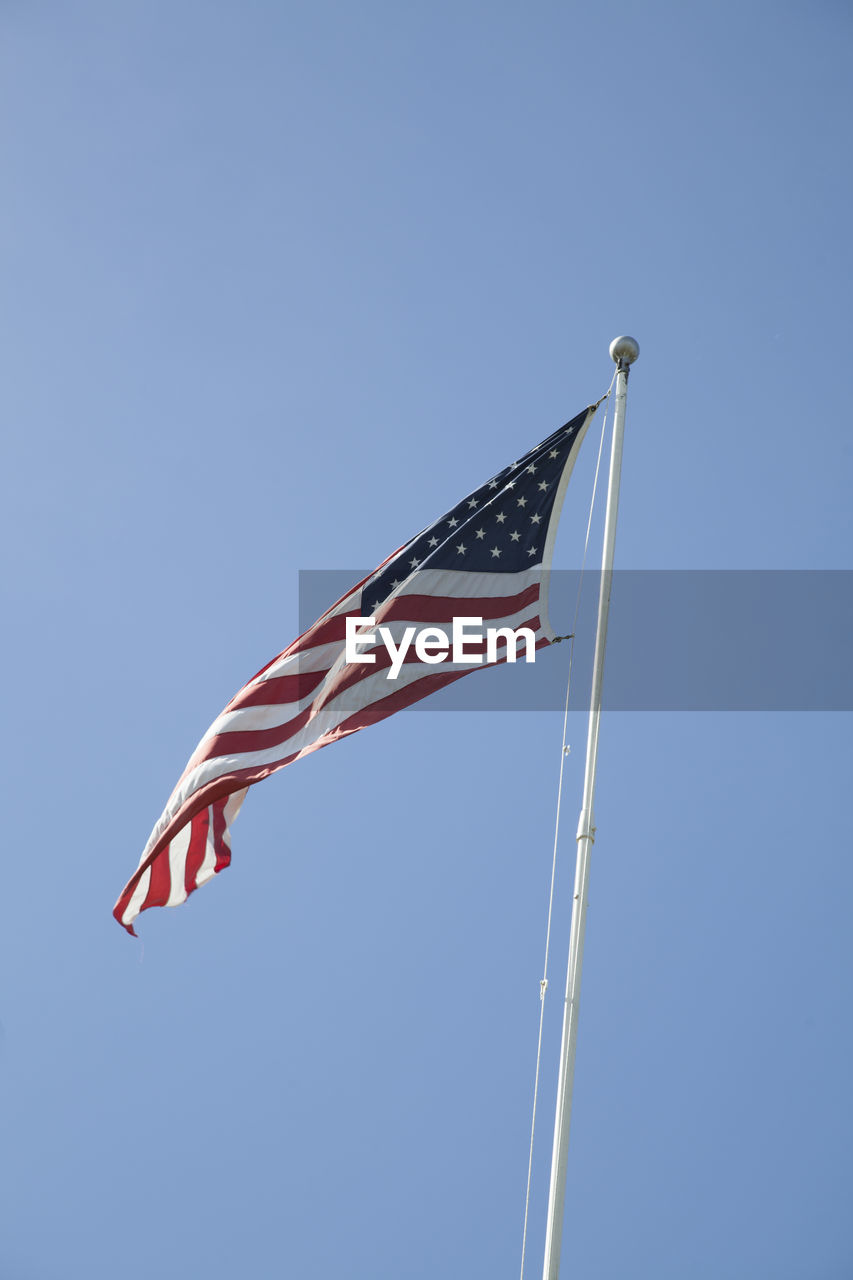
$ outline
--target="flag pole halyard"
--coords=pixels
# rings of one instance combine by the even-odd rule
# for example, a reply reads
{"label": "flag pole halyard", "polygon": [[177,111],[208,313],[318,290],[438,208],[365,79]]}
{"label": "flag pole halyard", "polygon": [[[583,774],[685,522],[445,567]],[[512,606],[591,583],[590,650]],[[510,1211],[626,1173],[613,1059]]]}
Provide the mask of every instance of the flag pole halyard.
{"label": "flag pole halyard", "polygon": [[574,1074],[591,849],[595,836],[593,808],[598,748],[604,663],[615,547],[628,376],[630,365],[639,357],[639,346],[633,338],[622,335],[610,344],[610,354],[617,366],[613,432],[604,533],[602,563],[582,805],[577,832],[577,855],[570,938],[547,1223],[543,1280],[558,1280],[566,1185],[566,1174]]}

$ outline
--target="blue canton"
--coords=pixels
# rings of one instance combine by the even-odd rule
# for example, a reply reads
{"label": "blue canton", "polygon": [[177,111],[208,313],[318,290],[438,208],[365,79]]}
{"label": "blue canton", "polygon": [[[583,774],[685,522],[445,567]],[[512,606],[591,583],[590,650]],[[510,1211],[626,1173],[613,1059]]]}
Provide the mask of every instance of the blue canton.
{"label": "blue canton", "polygon": [[424,569],[512,573],[541,564],[556,493],[563,468],[587,416],[587,409],[471,494],[412,540],[362,588],[362,612],[373,612],[397,586]]}

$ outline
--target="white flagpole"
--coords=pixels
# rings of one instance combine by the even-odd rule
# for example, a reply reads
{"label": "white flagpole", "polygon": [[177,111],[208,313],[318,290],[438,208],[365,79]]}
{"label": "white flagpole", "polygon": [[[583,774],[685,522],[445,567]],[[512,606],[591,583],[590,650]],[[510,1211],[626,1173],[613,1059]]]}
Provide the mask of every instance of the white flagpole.
{"label": "white flagpole", "polygon": [[565,1199],[567,1161],[578,1021],[591,849],[595,836],[593,809],[601,709],[603,674],[615,545],[628,377],[629,367],[639,356],[639,346],[633,338],[622,335],[610,344],[610,354],[617,366],[613,434],[605,522],[602,564],[582,806],[577,831],[577,855],[570,939],[548,1212],[543,1280],[558,1280]]}

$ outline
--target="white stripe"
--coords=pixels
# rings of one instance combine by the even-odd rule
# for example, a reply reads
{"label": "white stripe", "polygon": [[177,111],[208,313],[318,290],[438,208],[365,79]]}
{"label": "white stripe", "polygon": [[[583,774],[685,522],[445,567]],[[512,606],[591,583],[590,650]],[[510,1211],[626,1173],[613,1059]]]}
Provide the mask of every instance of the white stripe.
{"label": "white stripe", "polygon": [[223,810],[225,822],[224,842],[230,846],[230,827],[237,816],[247,793],[248,787],[242,789],[229,795]]}
{"label": "white stripe", "polygon": [[192,829],[192,822],[187,822],[171,841],[168,849],[170,881],[170,891],[166,906],[178,906],[185,901],[187,897],[185,882],[186,859],[189,848]]}
{"label": "white stripe", "polygon": [[149,866],[142,875],[133,893],[126,909],[122,916],[122,923],[129,926],[139,913],[147,895],[151,877],[151,870]]}
{"label": "white stripe", "polygon": [[207,808],[208,828],[205,850],[205,855],[196,877],[196,887],[200,887],[215,874],[215,867],[216,857],[214,840],[213,805]]}

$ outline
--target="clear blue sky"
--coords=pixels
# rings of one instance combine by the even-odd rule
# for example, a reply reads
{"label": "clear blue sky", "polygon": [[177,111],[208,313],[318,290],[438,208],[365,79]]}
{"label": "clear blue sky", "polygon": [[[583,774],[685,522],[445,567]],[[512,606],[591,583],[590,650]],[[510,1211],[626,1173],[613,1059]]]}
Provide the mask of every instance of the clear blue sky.
{"label": "clear blue sky", "polygon": [[[851,9],[844,2],[598,3],[108,3],[5,4],[0,15],[3,499],[5,706],[0,1081],[0,1280],[280,1277],[415,1280],[517,1276],[560,729],[555,713],[403,714],[256,787],[234,827],[234,866],[179,910],[148,912],[133,943],[109,912],[197,738],[237,688],[297,634],[299,569],[368,567],[607,388],[611,337],[633,332],[643,348],[631,384],[617,563],[629,568],[850,568]],[[847,1280],[852,1274],[850,715],[837,714],[609,713],[603,728],[563,1265],[565,1280]],[[527,1274],[539,1276],[583,731],[574,717]],[[592,461],[589,441],[556,559],[575,566]],[[792,608],[792,629],[820,625]]]}

